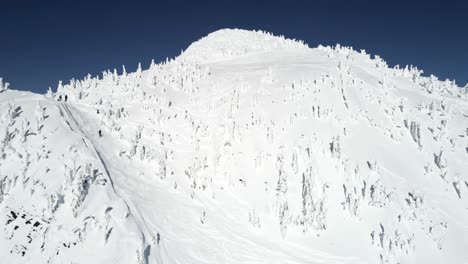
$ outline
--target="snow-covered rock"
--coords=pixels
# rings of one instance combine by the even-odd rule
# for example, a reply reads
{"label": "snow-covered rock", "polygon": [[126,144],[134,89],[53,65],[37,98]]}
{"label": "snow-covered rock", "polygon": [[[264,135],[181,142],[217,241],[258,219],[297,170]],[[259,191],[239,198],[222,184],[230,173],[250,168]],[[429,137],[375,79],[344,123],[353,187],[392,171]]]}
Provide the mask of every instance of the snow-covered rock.
{"label": "snow-covered rock", "polygon": [[426,77],[415,67],[389,68],[383,59],[342,46],[309,48],[304,43],[265,33],[226,29],[215,32],[193,44],[179,57],[134,73],[105,71],[101,78],[91,76],[65,84],[60,83],[56,93],[45,96],[10,90],[0,93],[0,258],[8,263],[403,263],[462,263],[468,259],[468,174],[468,97],[466,91],[451,81],[440,81],[434,76]]}

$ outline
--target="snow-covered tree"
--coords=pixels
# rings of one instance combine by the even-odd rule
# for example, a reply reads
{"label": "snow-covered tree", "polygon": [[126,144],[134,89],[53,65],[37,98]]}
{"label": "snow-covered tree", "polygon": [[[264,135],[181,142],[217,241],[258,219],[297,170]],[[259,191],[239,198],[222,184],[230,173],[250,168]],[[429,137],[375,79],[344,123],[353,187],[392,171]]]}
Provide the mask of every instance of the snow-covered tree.
{"label": "snow-covered tree", "polygon": [[280,227],[280,231],[283,238],[285,237],[286,233],[287,226],[289,221],[289,207],[287,197],[288,187],[287,178],[287,174],[284,168],[284,158],[282,154],[280,154],[277,159],[276,166],[278,170],[278,178],[276,190],[276,204]]}
{"label": "snow-covered tree", "polygon": [[0,93],[5,91],[8,90],[10,84],[6,82],[4,84],[3,79],[4,78],[0,78]]}
{"label": "snow-covered tree", "polygon": [[58,94],[65,92],[63,91],[64,87],[62,81],[63,80],[60,80],[57,87],[57,93],[60,93]]}
{"label": "snow-covered tree", "polygon": [[135,72],[140,73],[142,72],[142,67],[140,62],[138,65],[137,71]]}
{"label": "snow-covered tree", "polygon": [[53,93],[51,87],[49,87],[46,94],[46,97],[51,98],[53,98]]}
{"label": "snow-covered tree", "polygon": [[127,74],[126,69],[124,65],[122,65],[122,69],[123,73],[122,71],[122,76],[126,76]]}

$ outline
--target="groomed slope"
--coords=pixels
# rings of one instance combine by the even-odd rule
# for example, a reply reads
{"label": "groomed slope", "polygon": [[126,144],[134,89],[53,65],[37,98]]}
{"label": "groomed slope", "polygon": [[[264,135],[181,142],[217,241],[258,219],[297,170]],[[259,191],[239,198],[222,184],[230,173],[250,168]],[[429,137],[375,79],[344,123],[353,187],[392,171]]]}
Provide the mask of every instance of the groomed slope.
{"label": "groomed slope", "polygon": [[[50,112],[43,129],[61,132],[47,138],[53,157],[28,163],[8,153],[0,163],[0,173],[3,177],[1,210],[5,216],[24,207],[29,213],[39,209],[22,206],[58,193],[64,196],[60,217],[50,213],[48,226],[66,226],[67,230],[93,215],[95,229],[90,229],[96,239],[85,240],[79,250],[96,250],[104,260],[88,254],[82,258],[73,248],[60,250],[61,257],[50,258],[51,264],[71,259],[78,263],[100,263],[111,258],[113,263],[460,263],[467,259],[468,205],[468,98],[465,91],[452,82],[423,77],[417,68],[391,69],[382,59],[344,47],[320,47],[312,49],[302,43],[265,33],[240,30],[220,30],[192,44],[179,58],[132,73],[104,72],[102,78],[87,78],[59,86],[52,99],[9,91],[0,94],[0,107],[46,105]],[[8,188],[3,187],[21,171],[17,164],[58,168],[45,175],[36,173],[32,182],[40,180],[46,187],[38,197],[25,195],[18,183]],[[80,187],[73,192],[73,180],[68,180],[67,161],[79,164],[88,162],[100,172],[87,192]],[[0,254],[12,259],[11,263],[21,262],[25,256],[36,257],[40,249],[33,241],[24,257],[7,251],[15,245],[4,236]],[[24,110],[20,117],[4,118],[1,127],[7,127],[4,139],[16,127],[20,136],[26,129],[9,124],[16,118],[32,119],[33,114]],[[32,150],[18,138],[5,141],[17,151]],[[35,135],[26,139],[31,144],[45,144]],[[108,207],[113,208],[109,226],[104,224]],[[73,197],[82,197],[87,194],[76,211]],[[68,102],[56,102],[57,96],[67,94]],[[66,233],[60,241],[70,240],[71,233]],[[37,208],[51,207],[45,202],[37,204]],[[100,176],[105,184],[96,184]],[[19,203],[12,197],[22,197]]]}

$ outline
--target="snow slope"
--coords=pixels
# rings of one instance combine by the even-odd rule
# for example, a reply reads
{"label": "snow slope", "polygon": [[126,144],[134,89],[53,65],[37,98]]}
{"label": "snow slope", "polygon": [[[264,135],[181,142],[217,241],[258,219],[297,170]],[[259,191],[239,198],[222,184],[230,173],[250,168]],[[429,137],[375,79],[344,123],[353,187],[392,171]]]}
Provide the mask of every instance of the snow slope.
{"label": "snow slope", "polygon": [[[102,77],[74,80],[46,96],[9,90],[0,93],[0,258],[8,263],[468,263],[468,96],[466,90],[449,81],[439,81],[435,76],[423,77],[417,68],[389,68],[381,58],[340,46],[308,48],[304,43],[265,33],[240,30],[219,30],[194,43],[178,58],[131,73],[104,72]],[[67,94],[69,102],[57,101],[58,96]]]}

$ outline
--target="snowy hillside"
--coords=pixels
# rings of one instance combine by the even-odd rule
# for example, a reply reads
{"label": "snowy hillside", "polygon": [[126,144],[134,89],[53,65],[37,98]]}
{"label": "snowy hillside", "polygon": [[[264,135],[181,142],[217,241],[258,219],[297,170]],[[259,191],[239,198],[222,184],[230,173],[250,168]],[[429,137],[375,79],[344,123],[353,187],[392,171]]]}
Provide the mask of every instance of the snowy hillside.
{"label": "snowy hillside", "polygon": [[239,30],[220,30],[192,44],[179,58],[132,72],[104,72],[102,78],[89,76],[58,87],[56,92],[40,95],[10,90],[1,82],[0,98],[0,259],[8,263],[468,263],[468,93],[453,82],[422,76],[417,68],[389,68],[381,58],[340,46],[309,48],[304,43],[264,33]]}

